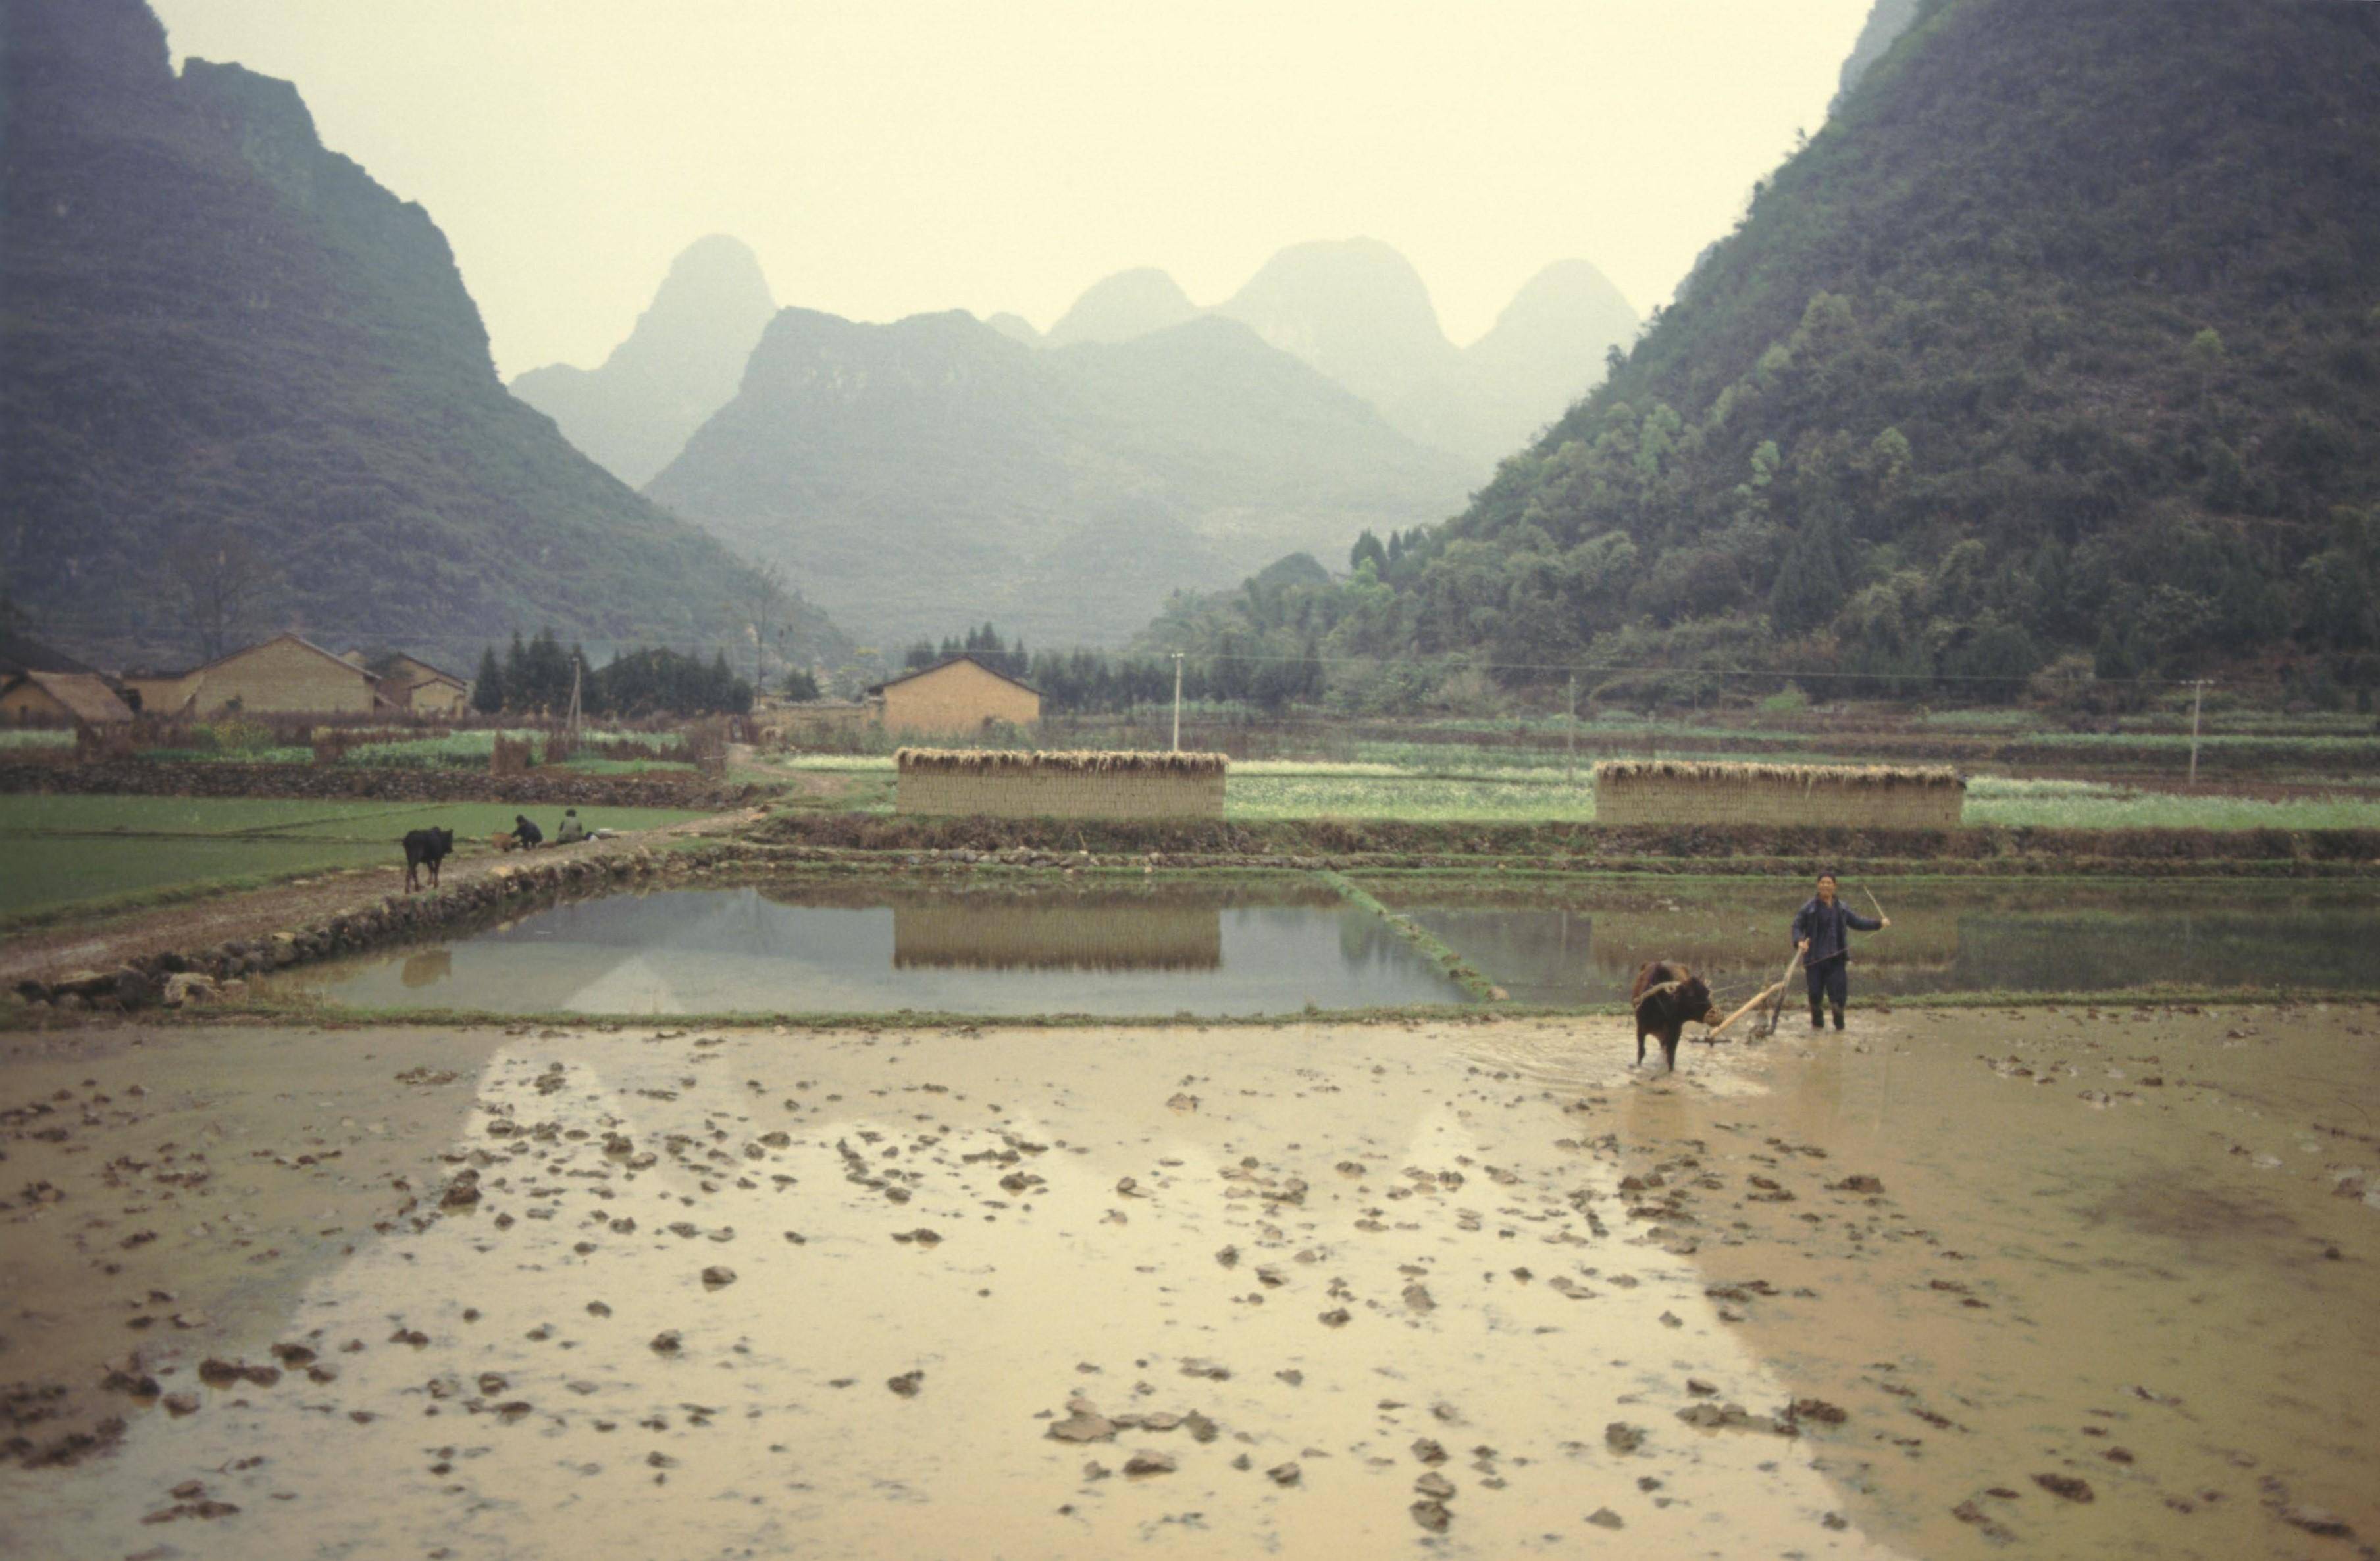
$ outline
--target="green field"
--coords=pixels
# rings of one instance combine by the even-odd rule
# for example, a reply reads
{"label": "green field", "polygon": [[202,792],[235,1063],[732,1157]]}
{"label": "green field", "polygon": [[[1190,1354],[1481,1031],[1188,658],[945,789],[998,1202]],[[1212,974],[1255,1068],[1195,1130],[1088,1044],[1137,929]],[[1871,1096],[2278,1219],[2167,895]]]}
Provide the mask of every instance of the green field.
{"label": "green field", "polygon": [[[530,741],[542,764],[548,735],[535,729],[480,729],[361,743],[345,750],[337,763],[345,768],[486,769],[498,736]],[[198,728],[196,735],[206,740],[192,747],[143,749],[139,756],[153,762],[212,762],[310,765],[315,760],[309,744],[273,744],[267,728],[224,720]],[[600,756],[590,749],[563,762],[561,767],[584,774],[651,773],[691,774],[693,766],[656,756],[680,744],[678,733],[591,729],[583,734],[583,742],[641,750],[644,757]],[[23,733],[27,738],[72,742],[71,733]]]}
{"label": "green field", "polygon": [[[511,826],[516,813],[527,813],[551,835],[561,814],[560,806],[477,803],[436,805],[285,800],[0,794],[0,923],[42,918],[68,906],[91,910],[191,895],[347,867],[402,862],[398,841],[410,829],[453,828],[463,848]],[[704,816],[683,810],[589,808],[581,812],[589,826],[639,830]]]}

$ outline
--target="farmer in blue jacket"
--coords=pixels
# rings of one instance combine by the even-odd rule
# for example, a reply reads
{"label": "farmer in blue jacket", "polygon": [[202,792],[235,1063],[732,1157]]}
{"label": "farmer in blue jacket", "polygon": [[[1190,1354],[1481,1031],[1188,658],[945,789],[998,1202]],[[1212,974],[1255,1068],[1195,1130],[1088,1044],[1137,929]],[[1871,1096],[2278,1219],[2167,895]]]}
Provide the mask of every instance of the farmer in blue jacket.
{"label": "farmer in blue jacket", "polygon": [[1848,929],[1873,932],[1890,926],[1888,917],[1864,918],[1839,902],[1836,874],[1826,872],[1816,879],[1815,894],[1796,913],[1790,934],[1802,957],[1806,974],[1811,1025],[1814,1030],[1822,1028],[1821,998],[1830,1003],[1835,1030],[1843,1030],[1849,956]]}

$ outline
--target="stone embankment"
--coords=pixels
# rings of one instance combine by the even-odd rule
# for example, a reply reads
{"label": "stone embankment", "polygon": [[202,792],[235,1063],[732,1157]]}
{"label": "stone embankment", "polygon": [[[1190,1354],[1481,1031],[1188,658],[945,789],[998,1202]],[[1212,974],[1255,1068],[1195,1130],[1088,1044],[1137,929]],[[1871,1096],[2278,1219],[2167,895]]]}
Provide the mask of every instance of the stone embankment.
{"label": "stone embankment", "polygon": [[1900,870],[2000,876],[2102,872],[2151,876],[2225,874],[2356,874],[2380,867],[2380,829],[2307,830],[2074,829],[1993,827],[1934,829],[1743,826],[1607,826],[1572,822],[1489,823],[1308,819],[1235,822],[1101,821],[903,817],[851,813],[785,813],[769,819],[754,835],[793,859],[903,853],[923,860],[1014,865],[1320,867],[1540,867],[1568,871],[1739,872],[1889,865]]}
{"label": "stone embankment", "polygon": [[124,1011],[159,1006],[180,1008],[246,996],[248,977],[335,955],[357,952],[392,939],[426,935],[515,902],[703,874],[733,854],[733,848],[721,841],[670,850],[638,849],[584,855],[550,863],[499,865],[481,876],[425,894],[386,896],[298,926],[190,950],[165,950],[133,957],[103,969],[85,969],[21,981],[14,987],[18,999],[36,1012]]}
{"label": "stone embankment", "polygon": [[69,766],[26,763],[0,764],[0,793],[87,793],[199,797],[262,797],[332,801],[366,799],[437,803],[476,801],[625,807],[716,809],[745,804],[760,794],[757,787],[726,785],[692,775],[639,774],[591,775],[552,766],[501,776],[479,768],[429,767],[409,768],[200,762],[164,763],[135,760]]}

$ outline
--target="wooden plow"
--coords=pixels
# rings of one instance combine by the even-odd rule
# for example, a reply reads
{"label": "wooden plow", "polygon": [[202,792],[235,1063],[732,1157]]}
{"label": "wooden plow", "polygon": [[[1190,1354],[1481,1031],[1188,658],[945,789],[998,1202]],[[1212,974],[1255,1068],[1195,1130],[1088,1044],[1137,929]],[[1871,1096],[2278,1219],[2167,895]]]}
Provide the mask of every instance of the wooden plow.
{"label": "wooden plow", "polygon": [[1774,1035],[1782,1010],[1784,996],[1803,961],[1802,951],[1797,948],[1779,979],[1759,992],[1709,1030],[1709,1036],[1715,1037],[1745,1015],[1765,1004],[1768,1005],[1755,1023],[1753,1033],[1757,1039]]}

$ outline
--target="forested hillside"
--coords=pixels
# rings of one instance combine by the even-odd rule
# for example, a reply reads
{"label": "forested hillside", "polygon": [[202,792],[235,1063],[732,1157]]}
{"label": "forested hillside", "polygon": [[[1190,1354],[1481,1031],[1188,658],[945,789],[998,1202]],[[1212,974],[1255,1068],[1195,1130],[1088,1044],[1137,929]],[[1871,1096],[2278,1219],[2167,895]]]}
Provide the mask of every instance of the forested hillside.
{"label": "forested hillside", "polygon": [[[175,75],[162,26],[140,0],[8,0],[0,12],[0,98],[5,100],[0,336],[0,587],[30,611],[36,631],[87,659],[183,659],[208,649],[188,612],[190,582],[212,571],[238,590],[246,631],[292,626],[335,643],[385,643],[453,662],[518,626],[550,625],[591,646],[723,644],[749,619],[755,575],[716,542],[638,497],[570,447],[545,417],[515,401],[496,380],[480,318],[436,224],[319,142],[308,111],[290,84],[194,59]],[[815,611],[795,609],[800,641],[818,648],[832,630]]]}
{"label": "forested hillside", "polygon": [[1318,634],[1333,653],[1494,662],[1505,682],[1560,677],[1565,664],[1833,668],[1905,691],[2010,688],[2065,657],[2068,676],[2283,671],[2325,696],[2374,684],[2380,609],[2380,15],[2366,6],[2141,0],[1934,0],[1845,95],[1827,126],[1775,174],[1604,384],[1447,524],[1376,551],[1353,583],[1318,591],[1275,648]]}

